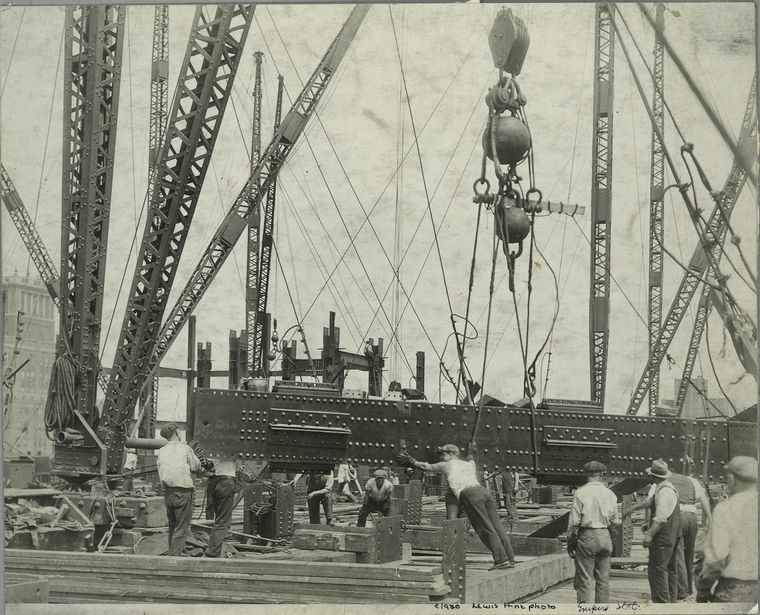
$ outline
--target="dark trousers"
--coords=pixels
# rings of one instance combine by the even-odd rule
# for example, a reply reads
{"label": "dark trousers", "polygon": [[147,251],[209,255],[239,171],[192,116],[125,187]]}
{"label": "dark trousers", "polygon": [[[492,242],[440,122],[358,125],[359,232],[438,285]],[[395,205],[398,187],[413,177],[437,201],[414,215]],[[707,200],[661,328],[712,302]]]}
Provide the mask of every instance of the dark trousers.
{"label": "dark trousers", "polygon": [[214,523],[205,552],[206,556],[213,557],[219,557],[223,542],[230,528],[234,501],[236,482],[235,478],[224,476],[211,476],[209,480],[209,484],[207,504],[207,510],[212,511]]}
{"label": "dark trousers", "polygon": [[678,566],[678,599],[682,599],[692,594],[693,590],[695,543],[698,531],[697,513],[689,512],[680,512],[681,528],[681,540],[677,548]]}
{"label": "dark trousers", "polygon": [[578,537],[575,555],[575,570],[574,585],[578,603],[596,603],[603,604],[609,602],[609,582],[611,563],[612,544],[610,532],[606,529],[581,529]]}
{"label": "dark trousers", "polygon": [[169,541],[169,555],[176,556],[181,556],[188,535],[193,511],[193,489],[164,486],[164,496],[167,513]]}
{"label": "dark trousers", "polygon": [[678,582],[678,544],[681,540],[680,534],[674,542],[654,539],[649,548],[648,577],[652,602],[659,603],[677,602]]}
{"label": "dark trousers", "polygon": [[481,485],[464,488],[459,494],[459,501],[471,525],[483,543],[489,548],[496,564],[509,560],[514,560],[514,553],[509,539],[503,527],[499,518],[495,502],[487,490]]}
{"label": "dark trousers", "polygon": [[308,500],[309,520],[310,524],[320,524],[320,504],[323,507],[327,525],[331,525],[332,515],[332,504],[330,493],[314,496]]}
{"label": "dark trousers", "polygon": [[446,493],[445,497],[446,515],[446,520],[454,520],[458,518],[462,518],[466,516],[455,494],[449,489]]}
{"label": "dark trousers", "polygon": [[390,499],[378,502],[370,498],[362,505],[358,515],[357,527],[366,527],[366,520],[369,513],[377,512],[386,517],[390,515]]}

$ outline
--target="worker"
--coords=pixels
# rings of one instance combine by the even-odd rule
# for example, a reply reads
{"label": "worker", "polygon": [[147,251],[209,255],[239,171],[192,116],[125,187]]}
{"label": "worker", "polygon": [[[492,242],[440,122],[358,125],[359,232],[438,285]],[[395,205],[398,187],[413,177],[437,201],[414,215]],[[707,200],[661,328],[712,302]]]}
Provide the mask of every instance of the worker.
{"label": "worker", "polygon": [[138,462],[138,456],[135,451],[131,449],[126,449],[125,460],[123,468],[123,489],[127,492],[131,492],[134,486],[134,476]]}
{"label": "worker", "polygon": [[603,476],[606,472],[606,466],[598,461],[590,461],[584,465],[584,472],[587,478],[587,483],[575,491],[568,524],[568,532],[567,547],[570,557],[575,560],[575,570],[574,585],[578,603],[593,603],[603,604],[609,602],[609,583],[613,545],[609,528],[620,523],[617,507],[617,497],[604,483]]}
{"label": "worker", "polygon": [[224,539],[230,529],[237,482],[237,467],[234,460],[225,458],[213,462],[212,474],[208,479],[206,510],[213,514],[214,523],[205,552],[205,556],[215,558],[220,556]]}
{"label": "worker", "polygon": [[161,427],[160,434],[167,442],[159,451],[157,457],[157,467],[159,478],[163,485],[168,522],[169,556],[181,556],[188,535],[193,511],[193,498],[194,484],[191,473],[201,471],[201,462],[190,447],[181,441],[177,424],[171,423]]}
{"label": "worker", "polygon": [[390,513],[393,485],[390,480],[387,480],[387,474],[385,470],[377,469],[374,473],[374,477],[369,479],[365,486],[362,505],[358,515],[357,527],[365,527],[368,514],[374,512],[378,512],[384,516],[389,516]]}
{"label": "worker", "polygon": [[680,511],[677,491],[669,480],[671,473],[665,461],[659,459],[653,461],[650,467],[645,469],[656,485],[650,505],[651,521],[643,540],[644,547],[649,549],[648,568],[648,576],[652,603],[660,603],[676,602],[678,581],[677,560],[678,543],[681,539],[680,522]]}
{"label": "worker", "polygon": [[[333,488],[334,480],[333,473],[323,474],[315,471],[307,473],[307,502],[309,514],[309,523],[315,525],[320,525],[320,504],[324,511],[326,525],[331,525],[332,521],[332,502],[331,493]],[[290,482],[294,485],[299,481],[303,475],[298,473],[295,478]]]}
{"label": "worker", "polygon": [[333,484],[333,491],[334,499],[337,503],[337,498],[342,494],[346,494],[351,502],[355,504],[359,502],[358,501],[351,491],[351,485],[356,479],[356,471],[346,459],[345,462],[339,465],[336,478]]}
{"label": "worker", "polygon": [[[477,480],[475,463],[473,459],[467,461],[459,459],[459,448],[453,444],[446,444],[438,449],[442,460],[434,464],[417,461],[404,451],[397,456],[399,464],[417,468],[427,472],[436,472],[445,476],[449,485],[473,528],[481,540],[490,550],[494,559],[494,564],[490,570],[510,568],[514,566],[514,555],[510,541],[500,521],[495,503],[491,495]],[[469,454],[475,453],[475,444],[471,443],[467,449]]]}
{"label": "worker", "polygon": [[697,582],[697,601],[734,602],[756,604],[758,599],[758,546],[757,529],[758,511],[757,460],[747,456],[735,456],[725,467],[730,497],[715,507],[709,532],[705,538],[703,567]]}

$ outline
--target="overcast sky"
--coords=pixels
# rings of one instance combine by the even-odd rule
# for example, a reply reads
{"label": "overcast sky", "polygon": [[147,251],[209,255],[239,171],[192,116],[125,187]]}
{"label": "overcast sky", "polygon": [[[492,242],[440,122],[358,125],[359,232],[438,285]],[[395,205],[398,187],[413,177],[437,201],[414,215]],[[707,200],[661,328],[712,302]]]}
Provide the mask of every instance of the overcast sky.
{"label": "overcast sky", "polygon": [[[416,350],[427,352],[427,396],[438,399],[438,356],[456,374],[456,357],[442,275],[435,248],[414,285],[432,242],[431,224],[407,101],[401,95],[401,55],[431,208],[436,223],[453,312],[464,315],[476,217],[471,186],[480,173],[482,128],[488,111],[482,97],[496,79],[486,38],[499,5],[394,5],[398,50],[387,5],[374,5],[300,142],[280,175],[276,240],[284,269],[276,269],[269,305],[282,332],[296,322],[284,282],[287,278],[313,353],[318,355],[329,309],[337,309],[344,347],[356,352],[366,336],[386,339],[388,376],[408,386]],[[13,7],[0,11],[0,50],[2,159],[55,261],[60,259],[63,8]],[[530,29],[531,43],[519,81],[528,100],[527,110],[535,148],[536,183],[547,199],[589,205],[591,181],[594,7],[588,4],[513,4]],[[286,112],[351,9],[349,5],[311,6],[259,6],[254,22],[174,286],[170,307],[247,177],[252,111],[253,51],[264,51],[264,143],[269,138],[278,72],[286,76]],[[613,185],[611,330],[606,412],[624,412],[646,360],[647,271],[650,126],[619,46],[616,53]],[[102,338],[103,364],[112,362],[134,265],[130,245],[136,228],[138,246],[144,225],[137,222],[146,188],[152,6],[129,8],[124,54]],[[553,215],[536,221],[536,242],[547,261],[535,255],[529,341],[531,359],[548,334],[556,299],[550,265],[559,276],[560,308],[551,343],[551,365],[545,395],[552,398],[589,399],[588,310],[590,218]],[[732,134],[738,134],[755,63],[753,6],[749,3],[713,4],[668,5],[666,34]],[[199,341],[212,341],[214,369],[226,369],[228,330],[244,328],[245,245],[241,241],[197,310]],[[522,370],[517,331],[503,255],[499,258],[488,349],[487,392],[508,402],[522,397]],[[731,155],[671,62],[666,63],[666,95],[677,120],[715,188],[721,188],[731,166]],[[481,380],[493,227],[490,213],[482,222],[470,317],[479,334],[467,349],[469,368]],[[744,373],[716,314],[710,320],[710,342],[719,378],[738,408],[756,399],[755,381]],[[400,336],[406,360],[389,347],[394,310],[393,270],[397,200],[402,251],[412,241],[400,275],[413,306],[404,312]],[[676,190],[666,199],[666,244],[685,263],[696,246],[694,229]],[[754,188],[746,187],[732,216],[746,255],[755,263],[757,212]],[[171,6],[170,83],[173,91],[195,8]],[[3,210],[2,251],[4,274],[25,273],[29,264],[23,245]],[[680,375],[691,325],[688,314],[670,350],[676,365],[662,370],[661,398],[672,398],[672,381]],[[635,4],[619,6],[649,62],[654,38]],[[161,414],[181,417],[183,385],[162,382]],[[519,258],[516,285],[521,326],[525,329],[528,253]],[[664,313],[683,274],[679,265],[665,258]],[[755,298],[735,274],[729,284],[745,309],[755,315]],[[326,289],[314,299],[371,208],[375,209],[356,241]],[[711,396],[719,396],[704,344],[694,375],[705,375]],[[184,332],[163,364],[185,367]],[[668,120],[667,142],[684,178],[676,131]],[[709,213],[713,205],[700,185],[699,204]],[[379,317],[370,328],[378,297],[385,297]],[[443,382],[442,399],[452,400],[452,388]],[[395,173],[401,153],[408,151],[401,173]],[[742,269],[736,249],[729,245],[728,254]],[[627,33],[623,40],[635,57],[635,49]],[[646,79],[642,63],[635,69]]]}

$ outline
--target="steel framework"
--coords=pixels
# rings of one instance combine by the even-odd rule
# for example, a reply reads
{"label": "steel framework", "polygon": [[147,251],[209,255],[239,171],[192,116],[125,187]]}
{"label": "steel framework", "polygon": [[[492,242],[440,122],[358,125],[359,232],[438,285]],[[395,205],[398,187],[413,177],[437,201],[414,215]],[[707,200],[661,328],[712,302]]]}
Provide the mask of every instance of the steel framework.
{"label": "steel framework", "polygon": [[[258,375],[255,365],[255,329],[256,311],[258,303],[259,283],[260,221],[260,206],[256,205],[248,223],[247,247],[246,304],[246,371],[248,376]],[[253,95],[254,101],[251,154],[250,159],[250,174],[256,173],[256,167],[261,155],[261,105],[262,101],[261,82],[261,66],[263,54],[258,51],[254,53],[255,65],[255,78]]]}
{"label": "steel framework", "polygon": [[60,306],[59,295],[60,277],[55,265],[38,232],[4,165],[0,164],[0,197],[3,201],[10,217],[14,224],[40,276],[56,306]]}
{"label": "steel framework", "polygon": [[354,9],[289,111],[272,141],[267,148],[206,249],[161,330],[151,362],[155,364],[159,363],[208,288],[246,227],[249,218],[268,190],[271,183],[285,162],[295,143],[303,131],[317,104],[338,67],[369,9],[370,5],[357,5]]}
{"label": "steel framework", "polygon": [[[259,262],[257,301],[255,317],[254,354],[254,375],[264,375],[267,367],[266,350],[268,331],[267,305],[268,301],[268,286],[274,237],[274,222],[277,187],[277,179],[275,175],[268,187],[264,212],[263,232],[261,238],[261,252]],[[276,135],[280,128],[283,88],[283,76],[278,76],[278,89],[275,113],[274,131]]]}
{"label": "steel framework", "polygon": [[[664,4],[660,1],[656,5],[656,22],[660,29],[656,30],[653,55],[654,62],[653,79],[653,97],[652,110],[658,130],[653,130],[652,137],[651,154],[649,228],[649,291],[648,302],[649,358],[656,356],[657,342],[661,326],[662,314],[663,245],[664,237],[663,201],[664,191],[664,159],[663,146],[657,133],[664,135],[664,107],[663,103],[664,83],[664,59],[662,37],[664,30]],[[659,399],[659,367],[653,367],[649,398],[649,415],[655,415]]]}
{"label": "steel framework", "polygon": [[156,176],[146,224],[110,380],[102,418],[97,435],[108,451],[107,470],[112,473],[119,470],[125,437],[123,424],[132,411],[140,390],[150,371],[149,362],[185,241],[219,131],[254,10],[251,5],[220,5],[208,16],[205,6],[197,9],[166,131],[160,156],[156,163]]}
{"label": "steel framework", "polygon": [[89,422],[93,422],[96,397],[96,382],[99,371],[99,348],[116,133],[125,11],[122,7],[112,5],[66,7],[66,23],[64,77],[64,128],[62,190],[63,226],[61,251],[60,328],[61,345],[58,352],[68,354],[77,368],[76,407]]}
{"label": "steel framework", "polygon": [[610,256],[611,252],[611,202],[614,99],[613,92],[614,64],[614,50],[613,13],[608,4],[596,4],[593,130],[591,209],[592,224],[589,320],[590,384],[591,400],[600,405],[604,404],[609,335]]}
{"label": "steel framework", "polygon": [[[691,259],[673,300],[658,337],[654,354],[650,358],[641,376],[627,410],[627,414],[636,414],[646,394],[651,381],[653,372],[658,369],[667,352],[671,342],[700,283],[706,275],[715,275],[708,257],[708,251],[717,264],[720,259],[727,228],[725,223],[730,217],[739,195],[747,179],[747,174],[743,163],[735,158],[730,172],[721,192],[717,195],[715,204],[707,223],[710,236],[716,240],[706,247],[700,243],[696,246]],[[753,80],[745,112],[740,141],[752,154],[756,146],[757,122],[755,107],[755,80]],[[687,361],[690,376],[697,354],[698,347],[707,313],[706,305],[699,308],[703,315],[698,314],[691,340]],[[682,394],[679,389],[679,396],[686,396],[686,388]]]}

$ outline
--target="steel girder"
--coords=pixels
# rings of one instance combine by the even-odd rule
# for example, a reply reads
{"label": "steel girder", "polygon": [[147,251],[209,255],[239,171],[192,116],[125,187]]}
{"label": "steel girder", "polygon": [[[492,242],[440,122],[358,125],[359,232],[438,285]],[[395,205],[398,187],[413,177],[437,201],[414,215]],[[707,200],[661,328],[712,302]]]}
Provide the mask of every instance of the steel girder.
{"label": "steel girder", "polygon": [[[662,318],[663,242],[664,238],[663,200],[664,194],[664,157],[663,146],[658,135],[658,130],[653,130],[651,151],[649,227],[649,286],[648,297],[649,357],[655,356]],[[663,103],[664,81],[664,61],[662,37],[664,30],[664,4],[660,1],[656,5],[656,22],[660,28],[656,31],[653,54],[654,58],[653,83],[653,99],[652,110],[659,133],[664,135],[664,107]],[[649,414],[655,416],[659,398],[659,366],[652,368],[652,376],[649,394]]]}
{"label": "steel girder", "polygon": [[[731,170],[722,190],[716,197],[716,203],[707,222],[710,235],[714,240],[707,246],[698,243],[669,309],[656,343],[655,354],[650,357],[632,397],[626,413],[631,414],[637,413],[650,385],[653,373],[658,369],[685,314],[689,304],[704,276],[713,272],[706,251],[710,252],[716,263],[721,259],[727,227],[726,222],[730,217],[739,195],[747,179],[747,175],[742,162],[735,158]],[[756,146],[757,122],[755,107],[755,80],[753,79],[744,118],[740,140],[741,146],[753,153]],[[689,349],[687,364],[693,368],[707,312],[701,301]],[[688,388],[684,388],[683,393],[679,390],[679,396],[685,397]]]}
{"label": "steel girder", "polygon": [[614,98],[613,94],[614,72],[614,49],[613,12],[608,4],[597,4],[596,9],[594,84],[593,133],[591,205],[591,216],[592,220],[589,322],[590,382],[591,400],[603,406],[604,400],[609,338],[610,263],[611,247],[611,202]]}
{"label": "steel girder", "polygon": [[208,16],[205,7],[197,8],[160,156],[156,164],[156,178],[143,237],[110,380],[102,418],[97,434],[108,451],[107,470],[112,473],[119,470],[125,437],[123,423],[133,410],[140,390],[150,371],[149,362],[182,251],[218,134],[254,11],[251,5],[220,5]]}
{"label": "steel girder", "polygon": [[[256,311],[255,315],[254,346],[255,351],[253,367],[255,375],[264,375],[268,364],[266,357],[266,334],[268,322],[267,316],[268,286],[271,264],[274,235],[274,222],[277,187],[277,179],[275,175],[269,185],[264,208],[264,217],[259,264]],[[278,89],[275,112],[274,133],[278,132],[280,127],[283,89],[283,78],[279,75],[278,82]]]}
{"label": "steel girder", "polygon": [[[248,222],[247,250],[246,293],[246,376],[259,376],[255,367],[255,327],[256,309],[258,304],[259,282],[260,222],[260,206],[257,206]],[[254,174],[261,154],[261,103],[262,99],[261,82],[261,66],[263,53],[255,51],[255,76],[253,96],[254,102],[250,174]]]}
{"label": "steel girder", "polygon": [[96,398],[96,382],[99,372],[99,352],[102,309],[120,84],[125,10],[122,6],[67,6],[64,73],[64,124],[62,194],[63,221],[61,250],[60,331],[62,346],[58,352],[70,354],[77,370],[77,392],[76,407],[87,420],[92,422]]}
{"label": "steel girder", "polygon": [[[480,409],[472,406],[376,399],[368,400],[349,398],[195,388],[192,398],[197,443],[213,458],[230,456],[243,461],[267,461],[273,471],[327,470],[347,456],[354,463],[378,467],[395,465],[395,457],[403,445],[415,459],[433,462],[438,460],[437,447],[448,442],[464,446]],[[508,469],[531,473],[543,480],[570,483],[583,482],[583,466],[590,458],[605,462],[611,477],[642,476],[653,458],[662,458],[678,471],[690,460],[709,478],[718,479],[726,462],[736,454],[755,454],[756,424],[617,415],[569,410],[535,410],[533,419],[529,408],[485,407],[476,439],[479,468],[489,472]]]}
{"label": "steel girder", "polygon": [[267,148],[206,249],[161,330],[151,362],[155,364],[159,363],[208,288],[246,227],[248,219],[259,205],[276,175],[282,167],[335,72],[369,9],[370,5],[357,5],[352,12],[286,116],[279,130]]}
{"label": "steel girder", "polygon": [[0,162],[0,195],[13,222],[56,307],[60,305],[59,296],[60,277],[55,265],[38,232],[24,204],[4,166]]}
{"label": "steel girder", "polygon": [[152,46],[150,96],[149,143],[149,166],[148,203],[151,203],[157,169],[157,164],[160,153],[168,115],[168,92],[169,26],[168,5],[156,5],[154,13],[154,20]]}

